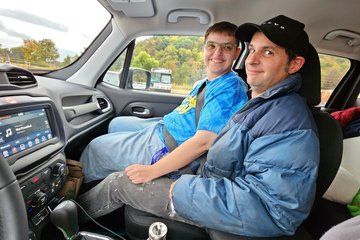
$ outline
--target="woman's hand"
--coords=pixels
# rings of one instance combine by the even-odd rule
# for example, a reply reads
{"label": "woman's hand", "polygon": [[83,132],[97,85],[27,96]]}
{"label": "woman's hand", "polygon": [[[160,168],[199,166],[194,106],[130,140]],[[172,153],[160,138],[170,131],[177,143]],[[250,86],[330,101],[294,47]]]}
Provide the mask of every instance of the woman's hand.
{"label": "woman's hand", "polygon": [[153,165],[146,165],[134,164],[129,166],[125,169],[125,173],[134,184],[138,184],[145,183],[149,182],[157,177],[154,170]]}

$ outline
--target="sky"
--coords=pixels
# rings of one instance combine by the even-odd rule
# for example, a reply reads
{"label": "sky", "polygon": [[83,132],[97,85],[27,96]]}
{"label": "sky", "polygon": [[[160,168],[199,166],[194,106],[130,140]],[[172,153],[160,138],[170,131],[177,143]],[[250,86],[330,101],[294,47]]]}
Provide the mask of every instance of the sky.
{"label": "sky", "polygon": [[45,0],[0,0],[0,43],[2,48],[9,48],[22,45],[23,39],[34,39],[38,41],[46,38],[54,41],[57,48],[64,51],[73,51],[78,53],[88,46],[91,42],[104,27],[110,18],[109,13],[95,0],[63,0],[59,1]]}

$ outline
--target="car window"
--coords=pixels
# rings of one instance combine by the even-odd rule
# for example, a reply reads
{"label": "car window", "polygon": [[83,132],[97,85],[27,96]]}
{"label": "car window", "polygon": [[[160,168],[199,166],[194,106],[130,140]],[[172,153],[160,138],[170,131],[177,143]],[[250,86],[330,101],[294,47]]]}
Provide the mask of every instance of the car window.
{"label": "car window", "polygon": [[[126,88],[130,88],[139,90],[180,94],[187,95],[192,88],[195,82],[206,77],[205,66],[203,60],[203,44],[204,38],[196,36],[148,36],[137,39],[127,78]],[[126,52],[123,52],[106,73],[104,77],[103,81],[118,87],[124,63]]]}
{"label": "car window", "polygon": [[337,57],[323,54],[319,54],[319,56],[321,67],[321,101],[320,106],[325,106],[326,103],[331,95],[333,91],[340,81],[343,78],[350,68],[350,60],[345,58]]}
{"label": "car window", "polygon": [[109,21],[111,16],[101,5],[97,0],[78,0],[74,1],[70,0],[57,1],[35,0],[31,1],[15,0],[9,1],[2,1],[0,8],[0,63],[12,64],[32,70],[37,70],[46,71],[58,69],[66,66],[77,60],[89,45],[104,28]]}
{"label": "car window", "polygon": [[[189,36],[153,36],[151,37],[142,37],[137,39],[127,79],[126,88],[148,91],[173,93],[186,95],[192,88],[195,82],[206,77],[205,66],[203,62],[203,37]],[[328,100],[334,89],[350,68],[350,63],[349,59],[323,54],[319,54],[321,69],[321,101],[320,106],[324,106]],[[115,86],[119,86],[120,78],[123,67],[125,61],[126,51],[124,51],[105,74],[103,81],[111,84]]]}

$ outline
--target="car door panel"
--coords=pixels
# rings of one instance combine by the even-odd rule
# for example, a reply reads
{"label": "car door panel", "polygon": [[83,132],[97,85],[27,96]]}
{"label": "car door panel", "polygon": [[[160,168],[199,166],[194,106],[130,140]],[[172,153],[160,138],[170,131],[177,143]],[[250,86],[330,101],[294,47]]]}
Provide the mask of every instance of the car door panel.
{"label": "car door panel", "polygon": [[143,118],[156,117],[161,117],[170,112],[180,104],[184,98],[184,96],[180,95],[160,93],[145,91],[129,89],[125,89],[117,87],[112,86],[106,83],[99,83],[96,88],[100,90],[105,93],[112,103],[115,109],[115,116],[134,116]]}

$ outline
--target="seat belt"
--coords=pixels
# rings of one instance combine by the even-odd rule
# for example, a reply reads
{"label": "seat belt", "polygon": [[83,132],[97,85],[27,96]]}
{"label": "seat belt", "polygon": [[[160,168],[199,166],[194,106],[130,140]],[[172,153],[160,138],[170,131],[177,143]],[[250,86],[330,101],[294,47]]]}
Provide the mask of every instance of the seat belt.
{"label": "seat belt", "polygon": [[[204,102],[206,84],[206,80],[205,82],[203,82],[198,91],[196,104],[195,115],[196,127],[197,127],[200,115]],[[168,131],[164,125],[163,131],[165,144],[169,151],[170,152],[171,152],[178,146],[175,140],[171,134]],[[194,174],[192,170],[189,165],[187,165],[182,168],[178,171],[182,174]],[[202,167],[203,166],[205,161],[206,161],[206,153],[199,157],[200,161],[199,171]]]}
{"label": "seat belt", "polygon": [[204,104],[204,99],[205,93],[204,89],[206,88],[206,80],[200,87],[198,93],[197,93],[196,110],[196,115],[195,113],[196,121],[196,127],[197,127],[200,115],[200,113]]}
{"label": "seat belt", "polygon": [[[195,115],[196,127],[197,127],[199,119],[200,113],[202,109],[204,102],[205,90],[204,90],[206,87],[206,80],[200,87],[197,94],[196,109]],[[169,151],[170,152],[171,152],[178,146],[175,140],[171,134],[168,131],[164,125],[163,131],[165,144]]]}

